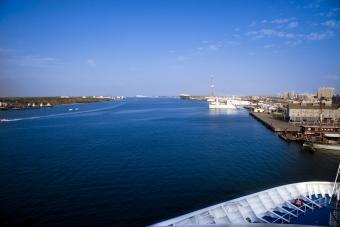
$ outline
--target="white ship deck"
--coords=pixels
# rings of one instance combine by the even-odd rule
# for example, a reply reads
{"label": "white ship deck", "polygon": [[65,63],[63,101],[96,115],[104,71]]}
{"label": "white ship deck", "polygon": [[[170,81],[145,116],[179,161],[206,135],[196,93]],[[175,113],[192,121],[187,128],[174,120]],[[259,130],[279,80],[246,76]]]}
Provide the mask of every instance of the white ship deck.
{"label": "white ship deck", "polygon": [[[215,205],[174,218],[152,225],[150,226],[184,226],[188,225],[211,226],[211,225],[218,226],[247,226],[251,225],[255,226],[267,224],[306,224],[302,218],[313,217],[314,214],[319,215],[326,216],[327,221],[329,217],[329,200],[331,196],[334,182],[304,182],[300,183],[290,184],[273,188],[245,196]],[[303,201],[303,205],[298,207],[294,203],[295,198]],[[335,193],[339,197],[339,185],[336,186]]]}

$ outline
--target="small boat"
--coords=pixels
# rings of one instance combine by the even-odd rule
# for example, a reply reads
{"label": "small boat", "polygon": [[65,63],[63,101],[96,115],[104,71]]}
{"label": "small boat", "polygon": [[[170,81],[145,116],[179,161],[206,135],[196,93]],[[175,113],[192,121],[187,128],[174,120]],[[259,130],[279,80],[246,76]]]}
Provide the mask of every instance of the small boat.
{"label": "small boat", "polygon": [[328,182],[316,181],[296,183],[280,186],[224,202],[205,208],[177,217],[151,225],[152,227],[175,226],[256,226],[282,226],[282,224],[291,224],[287,226],[305,226],[318,225],[336,227],[340,221],[340,216],[336,216],[340,209],[340,186],[339,182],[340,168],[340,164],[334,182]]}
{"label": "small boat", "polygon": [[72,111],[74,110],[71,108],[67,110]]}
{"label": "small boat", "polygon": [[75,111],[79,110],[79,108],[75,108]]}
{"label": "small boat", "polygon": [[8,119],[0,119],[0,121],[1,123],[9,121]]}

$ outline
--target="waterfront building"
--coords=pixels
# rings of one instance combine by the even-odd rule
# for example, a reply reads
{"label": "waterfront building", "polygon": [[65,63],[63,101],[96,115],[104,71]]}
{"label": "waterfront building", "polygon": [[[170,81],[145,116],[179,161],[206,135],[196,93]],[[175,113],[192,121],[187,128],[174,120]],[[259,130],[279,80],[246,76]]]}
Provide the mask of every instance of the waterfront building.
{"label": "waterfront building", "polygon": [[285,100],[293,99],[294,97],[294,92],[287,91],[289,92],[284,92],[283,97],[284,101]]}
{"label": "waterfront building", "polygon": [[312,104],[289,104],[288,108],[288,112],[290,121],[291,122],[295,124],[320,124],[320,120],[322,120],[322,123],[327,124],[340,124],[340,108],[338,105]]}
{"label": "waterfront building", "polygon": [[317,92],[318,99],[322,99],[331,100],[333,96],[337,95],[336,94],[336,92],[335,88],[326,87],[322,87],[318,89],[318,94]]}
{"label": "waterfront building", "polygon": [[317,103],[318,101],[317,96],[313,95],[306,95],[300,98],[300,99],[302,103],[308,103],[312,104],[313,103]]}

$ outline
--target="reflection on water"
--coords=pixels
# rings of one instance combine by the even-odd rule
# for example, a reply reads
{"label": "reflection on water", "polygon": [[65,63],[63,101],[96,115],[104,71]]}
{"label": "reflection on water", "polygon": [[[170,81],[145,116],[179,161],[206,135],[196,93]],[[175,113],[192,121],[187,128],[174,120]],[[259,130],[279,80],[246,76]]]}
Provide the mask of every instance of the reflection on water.
{"label": "reflection on water", "polygon": [[301,152],[303,152],[308,153],[312,155],[319,156],[325,155],[333,158],[336,159],[340,160],[340,151],[335,150],[321,149],[314,150],[310,148],[301,146]]}
{"label": "reflection on water", "polygon": [[237,109],[209,109],[209,115],[235,115],[239,113],[240,111],[244,111],[243,110]]}

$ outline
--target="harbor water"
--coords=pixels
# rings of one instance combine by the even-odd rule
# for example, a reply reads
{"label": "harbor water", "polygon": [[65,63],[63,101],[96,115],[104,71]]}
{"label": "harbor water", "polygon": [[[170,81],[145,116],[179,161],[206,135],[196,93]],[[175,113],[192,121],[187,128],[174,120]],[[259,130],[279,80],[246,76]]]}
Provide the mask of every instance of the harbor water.
{"label": "harbor water", "polygon": [[340,153],[326,151],[312,152],[303,150],[301,144],[285,142],[244,110],[224,111],[209,110],[206,102],[171,99],[131,99],[121,101],[68,105],[42,109],[1,111],[0,118],[10,120],[0,124],[0,225],[32,222],[37,226],[144,226],[264,189],[285,184],[312,180],[333,181],[340,158]]}

